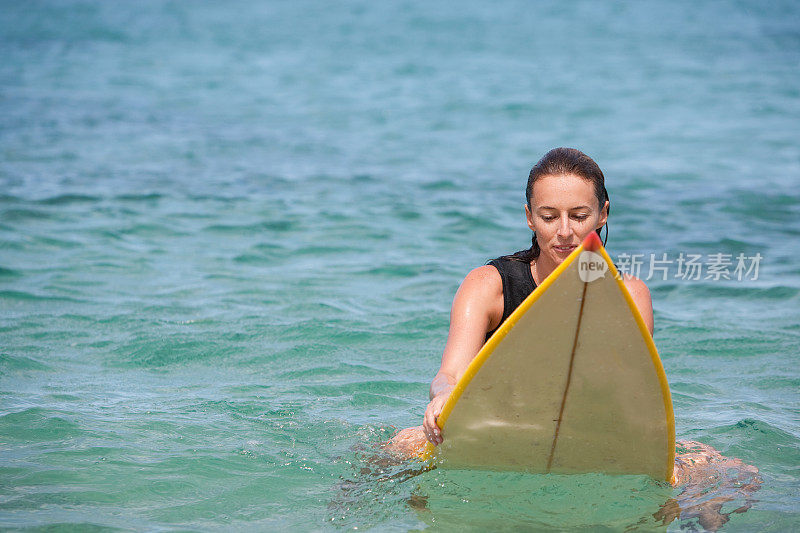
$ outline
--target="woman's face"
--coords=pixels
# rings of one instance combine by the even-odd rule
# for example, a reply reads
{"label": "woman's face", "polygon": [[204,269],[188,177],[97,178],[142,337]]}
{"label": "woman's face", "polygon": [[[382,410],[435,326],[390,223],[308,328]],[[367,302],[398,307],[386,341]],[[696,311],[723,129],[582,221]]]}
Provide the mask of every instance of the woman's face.
{"label": "woman's face", "polygon": [[534,182],[531,197],[531,208],[525,207],[529,227],[536,232],[537,240],[541,250],[540,258],[558,265],[579,245],[588,234],[602,227],[606,223],[608,202],[600,209],[592,182],[575,175],[545,175]]}

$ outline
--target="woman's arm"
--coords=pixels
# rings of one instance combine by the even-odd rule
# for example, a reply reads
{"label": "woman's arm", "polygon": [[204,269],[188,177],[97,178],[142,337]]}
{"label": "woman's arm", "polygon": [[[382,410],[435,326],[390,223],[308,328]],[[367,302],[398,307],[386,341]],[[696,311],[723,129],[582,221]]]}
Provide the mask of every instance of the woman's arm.
{"label": "woman's arm", "polygon": [[472,270],[463,281],[455,296],[451,309],[450,328],[439,371],[431,383],[430,392],[431,401],[426,410],[423,423],[425,434],[429,441],[436,446],[443,441],[436,421],[450,393],[472,360],[484,344],[487,332],[496,327],[502,317],[503,309],[502,279],[496,268],[487,265]]}

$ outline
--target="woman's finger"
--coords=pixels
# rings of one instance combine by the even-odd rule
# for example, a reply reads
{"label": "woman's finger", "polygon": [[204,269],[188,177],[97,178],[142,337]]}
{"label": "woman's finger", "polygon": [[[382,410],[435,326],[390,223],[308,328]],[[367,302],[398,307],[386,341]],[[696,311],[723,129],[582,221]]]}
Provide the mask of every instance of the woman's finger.
{"label": "woman's finger", "polygon": [[435,423],[432,419],[432,411],[426,411],[424,418],[423,428],[427,439],[429,441],[433,444],[435,444],[432,433],[432,427]]}

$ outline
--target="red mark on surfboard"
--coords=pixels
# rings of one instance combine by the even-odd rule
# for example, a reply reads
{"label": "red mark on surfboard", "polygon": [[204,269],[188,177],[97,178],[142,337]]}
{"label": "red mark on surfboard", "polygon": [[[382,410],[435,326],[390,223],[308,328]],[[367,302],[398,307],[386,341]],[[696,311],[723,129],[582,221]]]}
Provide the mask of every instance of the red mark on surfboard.
{"label": "red mark on surfboard", "polygon": [[593,230],[583,241],[583,249],[590,251],[595,251],[599,249],[602,245],[599,235]]}

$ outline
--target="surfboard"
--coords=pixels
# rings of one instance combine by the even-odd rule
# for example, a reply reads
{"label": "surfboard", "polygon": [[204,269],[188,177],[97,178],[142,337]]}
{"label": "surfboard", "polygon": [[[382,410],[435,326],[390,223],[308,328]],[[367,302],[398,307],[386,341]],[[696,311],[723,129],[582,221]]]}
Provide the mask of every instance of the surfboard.
{"label": "surfboard", "polygon": [[435,448],[429,443],[423,457],[437,459],[440,467],[525,471],[536,473],[574,473],[645,474],[657,480],[672,481],[675,450],[674,416],[668,383],[655,344],[630,294],[596,233],[592,232],[528,297],[487,341],[455,386],[438,419],[444,442]]}

